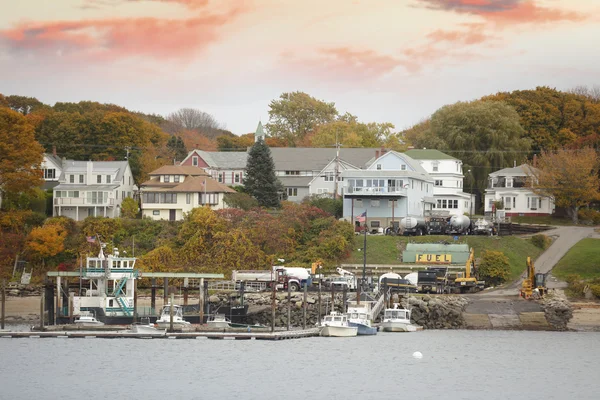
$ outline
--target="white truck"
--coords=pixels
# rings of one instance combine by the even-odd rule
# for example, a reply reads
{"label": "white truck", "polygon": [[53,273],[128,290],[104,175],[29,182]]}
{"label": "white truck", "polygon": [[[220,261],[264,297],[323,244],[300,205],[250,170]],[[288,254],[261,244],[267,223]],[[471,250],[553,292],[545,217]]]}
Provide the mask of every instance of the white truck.
{"label": "white truck", "polygon": [[232,271],[232,280],[235,282],[244,282],[249,287],[265,290],[271,287],[272,283],[276,281],[276,290],[287,290],[289,284],[291,291],[298,291],[306,285],[309,286],[313,283],[310,274],[306,268],[293,268],[282,266],[273,266],[271,270],[264,270],[260,271],[254,270],[236,270]]}

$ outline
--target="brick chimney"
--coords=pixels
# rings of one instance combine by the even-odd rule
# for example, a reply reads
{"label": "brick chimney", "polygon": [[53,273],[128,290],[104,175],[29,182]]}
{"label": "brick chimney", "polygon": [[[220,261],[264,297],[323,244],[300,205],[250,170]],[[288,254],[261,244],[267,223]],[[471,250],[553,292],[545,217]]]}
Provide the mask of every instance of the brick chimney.
{"label": "brick chimney", "polygon": [[376,159],[379,158],[380,154],[379,150],[376,150],[375,155],[376,155]]}
{"label": "brick chimney", "polygon": [[53,156],[55,156],[56,158],[57,154],[56,147],[54,144],[52,147],[52,152]]}
{"label": "brick chimney", "polygon": [[382,145],[381,150],[381,152],[380,153],[382,157],[387,151]]}

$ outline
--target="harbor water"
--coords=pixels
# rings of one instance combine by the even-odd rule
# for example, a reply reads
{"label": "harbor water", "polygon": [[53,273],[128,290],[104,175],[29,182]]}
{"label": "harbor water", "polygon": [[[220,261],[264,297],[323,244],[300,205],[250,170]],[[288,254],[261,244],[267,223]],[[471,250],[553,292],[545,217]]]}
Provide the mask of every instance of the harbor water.
{"label": "harbor water", "polygon": [[[0,398],[5,399],[169,399],[432,399],[598,399],[600,395],[600,333],[577,333],[502,331],[424,331],[412,333],[380,333],[376,336],[344,338],[312,338],[281,341],[188,339],[78,339],[56,338],[0,339]],[[420,359],[414,358],[413,353],[419,351],[424,356]]]}

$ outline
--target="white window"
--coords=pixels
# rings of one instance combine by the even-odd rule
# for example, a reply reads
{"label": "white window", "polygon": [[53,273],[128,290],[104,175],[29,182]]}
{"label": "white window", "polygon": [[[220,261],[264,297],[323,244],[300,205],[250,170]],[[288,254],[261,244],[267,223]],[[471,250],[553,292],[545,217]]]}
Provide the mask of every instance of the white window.
{"label": "white window", "polygon": [[153,210],[153,215],[157,216],[160,215],[160,211],[158,210]]}
{"label": "white window", "polygon": [[287,191],[288,197],[292,197],[297,196],[297,188],[287,188]]}
{"label": "white window", "polygon": [[223,183],[223,179],[224,175],[223,173],[218,173],[218,181],[219,183]]}
{"label": "white window", "polygon": [[111,183],[111,175],[106,175],[106,183]]}
{"label": "white window", "polygon": [[404,171],[406,170],[406,165],[404,164],[401,165],[401,170]]}
{"label": "white window", "polygon": [[527,207],[532,210],[537,210],[538,208],[538,198],[536,197],[528,197],[527,200]]}
{"label": "white window", "polygon": [[447,208],[447,201],[448,200],[444,199],[442,201],[442,207],[440,208]]}
{"label": "white window", "polygon": [[235,173],[235,183],[239,183],[240,181],[240,175],[239,173]]}
{"label": "white window", "polygon": [[327,188],[318,188],[317,190],[317,194],[324,194],[329,193],[329,189]]}
{"label": "white window", "polygon": [[441,208],[442,202],[441,204],[441,199],[437,199],[437,208]]}
{"label": "white window", "polygon": [[458,200],[453,200],[453,207],[451,208],[458,209]]}
{"label": "white window", "polygon": [[84,175],[79,175],[79,183],[83,184],[84,182]]}
{"label": "white window", "polygon": [[443,181],[441,180],[435,180],[435,186],[439,187],[443,186]]}
{"label": "white window", "polygon": [[70,183],[74,183],[75,181],[75,177],[74,175],[70,175]]}
{"label": "white window", "polygon": [[382,168],[381,164],[377,164],[376,168],[378,169],[376,170],[381,170]]}
{"label": "white window", "polygon": [[380,226],[380,221],[379,221],[374,220],[370,221],[371,228],[379,228]]}
{"label": "white window", "polygon": [[192,159],[192,165],[194,166],[198,166],[198,158],[197,156],[193,156]]}
{"label": "white window", "polygon": [[102,179],[101,175],[97,175],[97,183],[102,183]]}
{"label": "white window", "polygon": [[371,200],[371,207],[380,207],[380,201],[378,200]]}
{"label": "white window", "polygon": [[191,199],[192,195],[191,193],[187,193],[186,196],[186,204],[191,204]]}
{"label": "white window", "polygon": [[54,169],[44,169],[44,179],[54,179],[56,176],[56,170]]}
{"label": "white window", "polygon": [[435,162],[433,164],[433,172],[438,172],[439,168],[437,167],[439,167],[439,163]]}
{"label": "white window", "polygon": [[506,181],[506,187],[508,188],[512,188],[513,186],[513,179],[511,178],[507,178]]}
{"label": "white window", "polygon": [[125,191],[122,191],[122,199],[125,199],[126,198],[126,194]]}
{"label": "white window", "polygon": [[175,183],[179,183],[180,181],[180,177],[179,175],[175,175],[174,177],[174,181]]}
{"label": "white window", "polygon": [[285,171],[285,175],[298,175],[298,176],[300,175],[300,171]]}

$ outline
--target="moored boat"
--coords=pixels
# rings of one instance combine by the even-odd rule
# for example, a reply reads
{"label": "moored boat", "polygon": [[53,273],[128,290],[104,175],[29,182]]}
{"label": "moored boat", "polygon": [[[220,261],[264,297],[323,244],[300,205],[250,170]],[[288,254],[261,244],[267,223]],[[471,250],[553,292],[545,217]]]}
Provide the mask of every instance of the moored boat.
{"label": "moored boat", "polygon": [[158,328],[165,329],[170,328],[171,314],[171,305],[173,308],[173,327],[179,329],[190,325],[190,322],[183,319],[183,314],[182,307],[178,305],[173,305],[169,304],[163,307],[162,311],[161,316],[157,319],[156,324]]}
{"label": "moored boat", "polygon": [[410,317],[411,319],[411,311],[407,309],[399,308],[397,303],[395,303],[393,308],[385,309],[383,321],[381,325],[382,330],[386,332],[413,332],[417,330],[416,326],[411,324]]}
{"label": "moored boat", "polygon": [[148,317],[144,317],[140,323],[133,323],[131,326],[131,332],[135,333],[152,334],[159,334],[167,332],[165,329],[157,329],[155,325],[151,323]]}
{"label": "moored boat", "polygon": [[357,327],[357,335],[377,335],[377,328],[372,326],[367,309],[367,307],[361,306],[352,306],[348,308],[347,315],[348,325],[352,327]]}
{"label": "moored boat", "polygon": [[221,329],[226,328],[230,328],[231,326],[230,325],[231,321],[230,320],[226,318],[224,314],[215,314],[208,319],[207,324],[210,328]]}
{"label": "moored boat", "polygon": [[333,310],[330,314],[325,316],[322,322],[323,329],[321,329],[320,336],[335,337],[349,337],[356,336],[358,332],[358,328],[355,326],[349,326],[347,316],[334,311]]}
{"label": "moored boat", "polygon": [[87,327],[96,326],[101,326],[105,324],[102,322],[97,320],[94,315],[90,312],[88,312],[82,311],[78,318],[74,321],[75,324],[79,326],[89,326]]}

